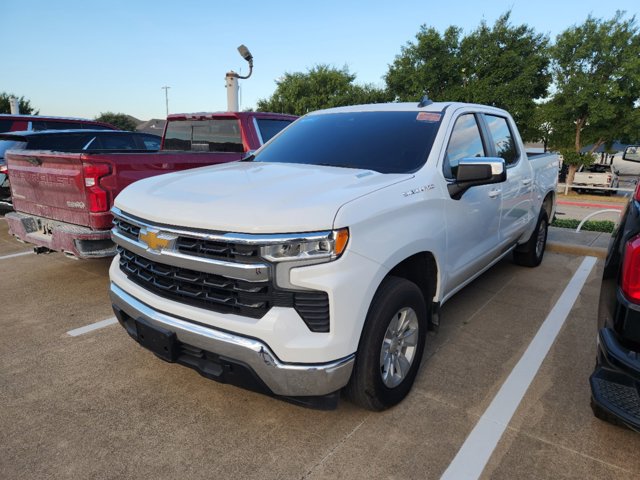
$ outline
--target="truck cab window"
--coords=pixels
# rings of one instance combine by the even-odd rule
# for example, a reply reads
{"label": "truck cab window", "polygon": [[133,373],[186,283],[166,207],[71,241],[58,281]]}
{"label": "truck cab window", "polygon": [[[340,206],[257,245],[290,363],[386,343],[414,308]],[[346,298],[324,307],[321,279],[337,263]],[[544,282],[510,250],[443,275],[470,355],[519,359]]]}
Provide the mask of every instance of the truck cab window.
{"label": "truck cab window", "polygon": [[260,118],[256,120],[260,133],[263,143],[265,143],[291,123],[292,121],[288,120],[268,119]]}
{"label": "truck cab window", "polygon": [[473,157],[482,157],[486,156],[479,128],[474,114],[464,114],[457,119],[452,132],[445,156],[443,167],[444,176],[448,179],[454,179],[456,176],[458,164],[461,159]]}
{"label": "truck cab window", "polygon": [[506,118],[492,115],[484,115],[485,119],[493,140],[497,156],[503,158],[507,166],[514,164],[518,161],[519,155],[515,140],[507,122]]}
{"label": "truck cab window", "polygon": [[200,151],[211,152],[230,152],[241,153],[245,151],[240,130],[240,126],[238,120],[234,118],[222,118],[220,119],[198,120],[173,120],[168,123],[165,135],[164,150]]}

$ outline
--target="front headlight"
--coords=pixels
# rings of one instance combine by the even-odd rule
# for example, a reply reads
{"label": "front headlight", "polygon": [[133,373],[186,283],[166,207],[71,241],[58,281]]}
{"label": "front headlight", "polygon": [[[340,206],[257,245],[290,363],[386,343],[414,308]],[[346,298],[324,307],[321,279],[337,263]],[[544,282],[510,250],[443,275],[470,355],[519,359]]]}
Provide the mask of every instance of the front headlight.
{"label": "front headlight", "polygon": [[282,262],[308,260],[313,261],[320,260],[331,261],[337,259],[344,251],[348,242],[349,236],[348,227],[336,230],[323,232],[292,235],[287,239],[276,244],[261,247],[261,256],[265,259],[271,262]]}

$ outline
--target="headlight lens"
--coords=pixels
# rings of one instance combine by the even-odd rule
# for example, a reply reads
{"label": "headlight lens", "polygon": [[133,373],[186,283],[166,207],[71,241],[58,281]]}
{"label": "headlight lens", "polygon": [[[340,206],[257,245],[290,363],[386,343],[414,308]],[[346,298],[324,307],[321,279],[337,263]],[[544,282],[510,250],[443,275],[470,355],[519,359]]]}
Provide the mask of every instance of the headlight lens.
{"label": "headlight lens", "polygon": [[349,236],[348,227],[328,232],[324,232],[320,234],[302,234],[298,236],[294,236],[289,240],[276,244],[265,246],[261,248],[261,253],[262,257],[271,262],[278,262],[307,260],[316,260],[325,259],[329,261],[337,259],[344,251],[348,242]]}

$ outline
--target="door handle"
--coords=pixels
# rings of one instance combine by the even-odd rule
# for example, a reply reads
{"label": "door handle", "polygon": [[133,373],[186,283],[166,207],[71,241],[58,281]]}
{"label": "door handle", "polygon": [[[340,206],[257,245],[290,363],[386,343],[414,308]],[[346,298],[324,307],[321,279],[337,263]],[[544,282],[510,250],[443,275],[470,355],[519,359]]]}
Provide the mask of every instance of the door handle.
{"label": "door handle", "polygon": [[522,180],[522,182],[524,186],[528,186],[532,183],[532,179],[529,178],[527,179]]}
{"label": "door handle", "polygon": [[501,192],[501,190],[499,189],[492,189],[488,194],[490,198],[495,198],[499,196]]}

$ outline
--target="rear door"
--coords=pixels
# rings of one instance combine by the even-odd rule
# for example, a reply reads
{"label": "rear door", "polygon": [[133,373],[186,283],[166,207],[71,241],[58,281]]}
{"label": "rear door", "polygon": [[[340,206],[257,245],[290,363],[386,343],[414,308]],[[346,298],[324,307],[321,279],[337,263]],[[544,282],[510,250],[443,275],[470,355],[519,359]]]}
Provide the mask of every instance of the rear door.
{"label": "rear door", "polygon": [[502,198],[500,210],[500,244],[506,248],[512,246],[522,235],[531,221],[533,204],[533,174],[531,166],[525,152],[518,148],[520,144],[513,127],[507,117],[494,114],[483,114],[482,118],[488,132],[488,147],[492,156],[504,158],[507,169],[507,180],[500,184],[502,191]]}

